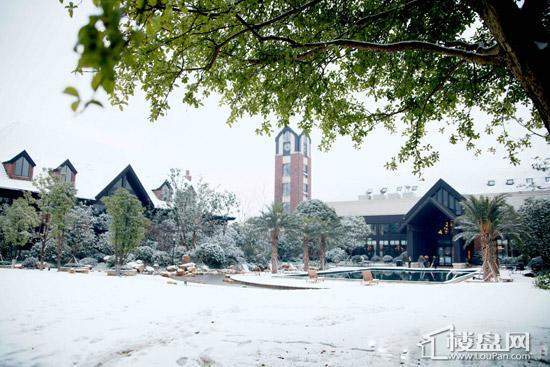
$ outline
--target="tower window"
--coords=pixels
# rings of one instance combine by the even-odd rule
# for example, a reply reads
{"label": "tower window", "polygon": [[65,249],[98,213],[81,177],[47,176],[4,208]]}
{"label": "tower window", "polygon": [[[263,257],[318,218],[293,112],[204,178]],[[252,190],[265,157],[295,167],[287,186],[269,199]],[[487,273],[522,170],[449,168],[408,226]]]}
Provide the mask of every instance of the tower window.
{"label": "tower window", "polygon": [[304,168],[303,171],[305,176],[307,177],[309,173],[308,170],[308,165],[306,164],[304,164]]}
{"label": "tower window", "polygon": [[306,156],[308,156],[308,138],[304,136],[303,149],[303,154]]}
{"label": "tower window", "polygon": [[308,184],[306,183],[303,184],[303,189],[304,193],[306,193],[307,195],[308,191]]}
{"label": "tower window", "polygon": [[283,182],[282,187],[283,196],[287,196],[290,195],[290,183],[284,183]]}
{"label": "tower window", "polygon": [[30,177],[30,167],[29,163],[24,157],[20,157],[15,163],[15,170],[14,174],[17,176],[22,177]]}
{"label": "tower window", "polygon": [[282,165],[282,172],[283,176],[289,176],[291,175],[291,171],[290,164],[288,163],[286,163]]}
{"label": "tower window", "polygon": [[290,203],[286,202],[283,203],[283,208],[284,212],[289,213],[290,211]]}

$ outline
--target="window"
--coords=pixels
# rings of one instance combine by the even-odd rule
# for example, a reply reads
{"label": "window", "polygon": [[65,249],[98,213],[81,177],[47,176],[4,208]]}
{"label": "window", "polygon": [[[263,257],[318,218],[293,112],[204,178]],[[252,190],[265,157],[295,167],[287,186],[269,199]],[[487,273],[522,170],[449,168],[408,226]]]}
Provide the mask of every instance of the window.
{"label": "window", "polygon": [[285,131],[283,135],[283,141],[286,142],[290,142],[290,133],[289,131]]}
{"label": "window", "polygon": [[550,176],[546,177],[545,178],[545,182],[548,183],[550,182]]}
{"label": "window", "polygon": [[307,177],[309,173],[308,169],[308,165],[306,164],[304,164],[304,168],[303,171],[305,176]]}
{"label": "window", "polygon": [[71,183],[72,179],[72,172],[68,166],[67,165],[63,165],[59,170],[59,174],[61,181],[67,183]]}
{"label": "window", "polygon": [[496,183],[495,180],[490,180],[487,182],[487,186],[495,186]]}
{"label": "window", "polygon": [[306,183],[303,184],[303,189],[304,193],[308,193],[308,184]]}
{"label": "window", "polygon": [[15,163],[15,170],[14,174],[17,176],[22,177],[30,177],[30,167],[29,163],[24,157],[20,157]]}
{"label": "window", "polygon": [[290,142],[284,142],[283,145],[283,154],[285,155],[289,155],[290,153]]}
{"label": "window", "polygon": [[533,178],[526,178],[526,183],[529,184],[533,184],[534,182]]}
{"label": "window", "polygon": [[290,176],[291,172],[290,168],[290,164],[288,163],[286,163],[282,165],[282,172],[283,176]]}
{"label": "window", "polygon": [[283,204],[283,210],[288,213],[290,212],[290,203],[286,202],[284,203]]}
{"label": "window", "polygon": [[308,156],[308,138],[304,136],[303,139],[304,139],[303,146],[303,154],[306,156]]}
{"label": "window", "polygon": [[283,196],[287,196],[290,195],[290,183],[284,183],[283,182],[282,187]]}

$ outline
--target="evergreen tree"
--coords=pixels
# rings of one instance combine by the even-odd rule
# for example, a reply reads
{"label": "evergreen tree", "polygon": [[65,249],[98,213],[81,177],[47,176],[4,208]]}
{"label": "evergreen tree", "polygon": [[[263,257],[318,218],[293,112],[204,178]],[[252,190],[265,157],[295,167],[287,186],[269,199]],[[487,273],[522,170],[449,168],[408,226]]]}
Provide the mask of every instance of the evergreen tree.
{"label": "evergreen tree", "polygon": [[40,259],[41,267],[43,267],[44,251],[47,242],[50,236],[56,240],[57,259],[57,268],[60,269],[62,252],[67,224],[67,214],[73,207],[75,203],[75,197],[76,191],[71,183],[64,182],[57,176],[53,172],[45,170],[33,183],[39,189],[39,197],[37,204],[40,211],[41,223],[41,244]]}
{"label": "evergreen tree", "polygon": [[128,253],[138,246],[145,234],[145,224],[144,209],[139,200],[124,188],[118,188],[114,194],[102,199],[106,207],[108,214],[111,218],[109,227],[110,239],[113,245],[115,252],[115,259],[117,274],[120,274],[120,268],[126,259]]}
{"label": "evergreen tree", "polygon": [[35,236],[35,230],[39,223],[39,219],[36,210],[32,205],[32,198],[27,192],[23,197],[16,199],[11,206],[7,206],[0,217],[0,229],[3,235],[3,240],[13,250],[13,258],[16,258],[16,254],[20,248],[28,244]]}

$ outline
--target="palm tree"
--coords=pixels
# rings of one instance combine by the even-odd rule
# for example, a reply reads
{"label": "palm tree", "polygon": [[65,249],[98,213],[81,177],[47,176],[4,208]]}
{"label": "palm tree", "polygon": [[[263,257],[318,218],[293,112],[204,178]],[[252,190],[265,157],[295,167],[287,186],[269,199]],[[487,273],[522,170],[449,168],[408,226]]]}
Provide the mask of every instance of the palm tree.
{"label": "palm tree", "polygon": [[325,265],[325,256],[328,242],[339,235],[340,220],[334,210],[325,203],[317,199],[313,199],[300,203],[297,208],[298,217],[301,219],[303,233],[304,255],[304,270],[307,270],[309,263],[309,241],[319,239],[319,251],[320,269],[324,271]]}
{"label": "palm tree", "polygon": [[269,232],[269,234],[271,245],[271,263],[272,273],[276,274],[278,270],[278,243],[280,235],[284,231],[290,232],[296,230],[298,227],[298,221],[294,215],[285,211],[281,203],[273,203],[272,205],[267,207],[264,211],[261,212],[260,216],[256,218],[255,223],[258,229]]}
{"label": "palm tree", "polygon": [[507,194],[500,194],[493,197],[481,196],[477,197],[473,196],[469,196],[462,204],[464,210],[464,214],[456,219],[456,229],[461,231],[454,236],[453,240],[465,239],[465,247],[473,242],[478,242],[481,246],[483,262],[482,268],[483,270],[483,277],[485,281],[498,281],[499,275],[498,249],[497,240],[505,237],[509,239],[517,238],[520,229],[520,225],[514,210],[510,205],[506,203]]}

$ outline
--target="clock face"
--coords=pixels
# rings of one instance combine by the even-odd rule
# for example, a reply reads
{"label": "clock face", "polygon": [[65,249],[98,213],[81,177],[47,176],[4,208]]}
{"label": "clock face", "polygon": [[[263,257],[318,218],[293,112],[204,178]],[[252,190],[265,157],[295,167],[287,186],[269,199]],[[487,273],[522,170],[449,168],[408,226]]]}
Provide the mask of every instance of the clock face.
{"label": "clock face", "polygon": [[290,152],[290,142],[285,142],[283,145],[283,153],[285,153],[285,154]]}

